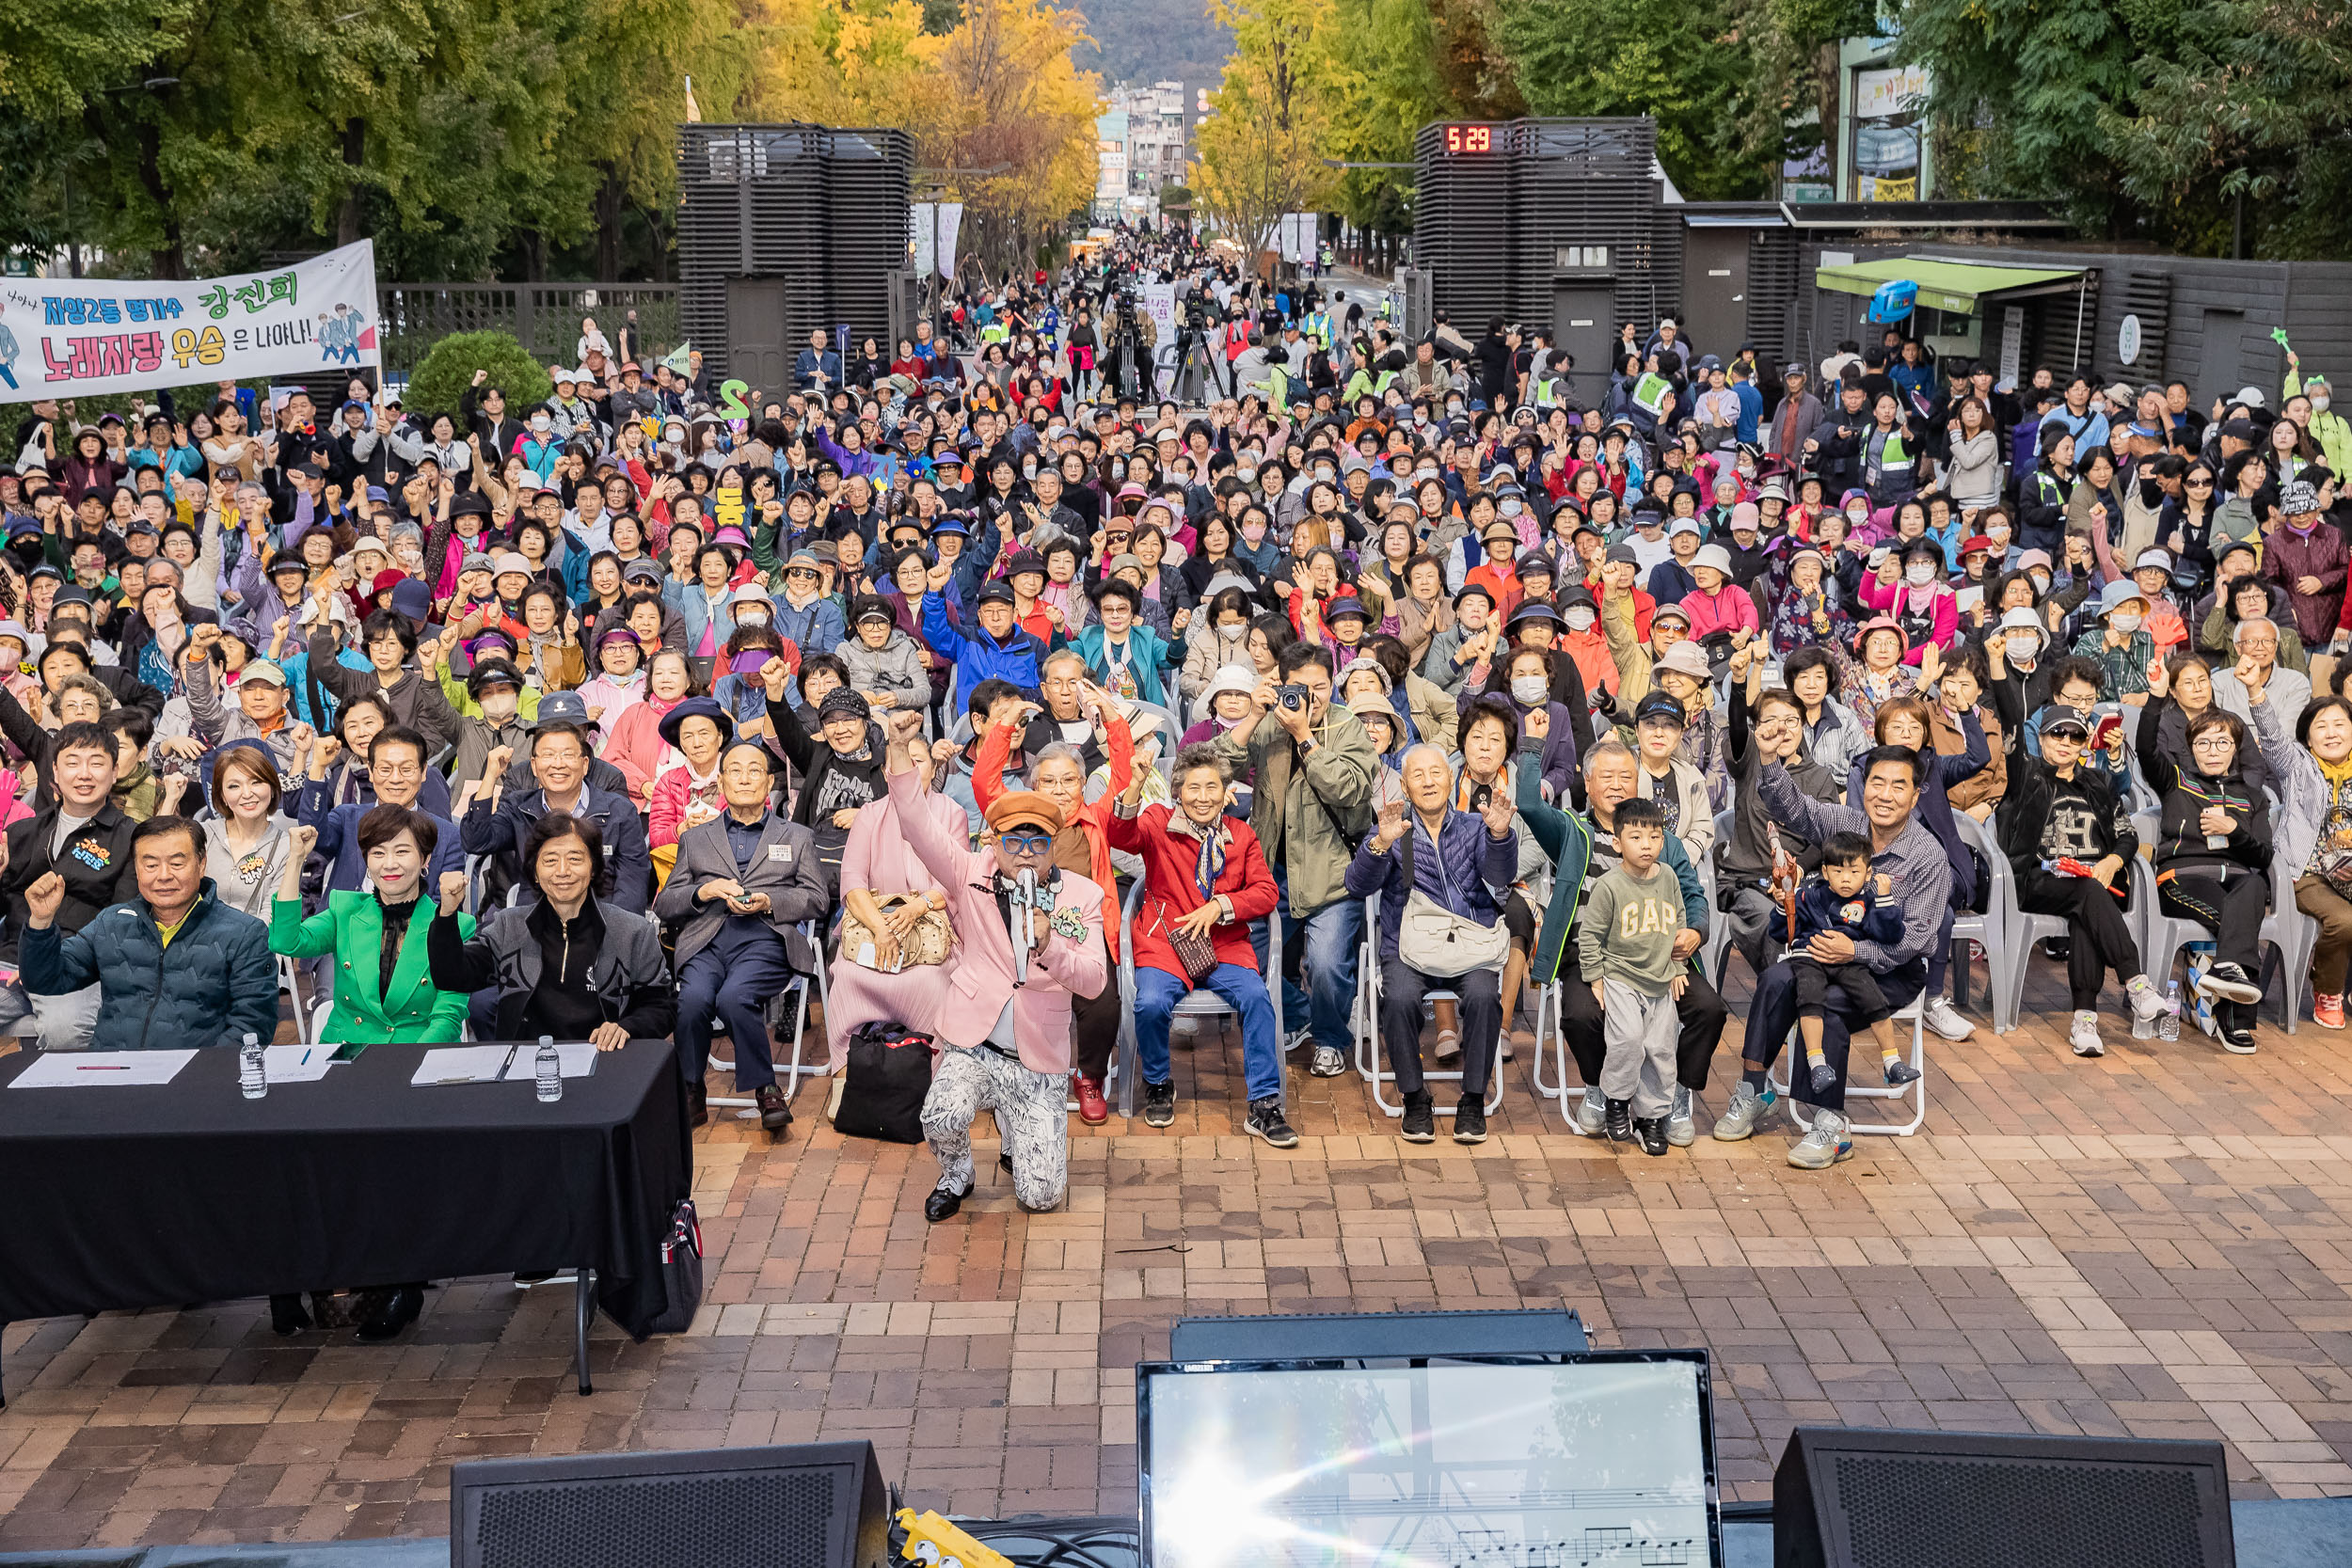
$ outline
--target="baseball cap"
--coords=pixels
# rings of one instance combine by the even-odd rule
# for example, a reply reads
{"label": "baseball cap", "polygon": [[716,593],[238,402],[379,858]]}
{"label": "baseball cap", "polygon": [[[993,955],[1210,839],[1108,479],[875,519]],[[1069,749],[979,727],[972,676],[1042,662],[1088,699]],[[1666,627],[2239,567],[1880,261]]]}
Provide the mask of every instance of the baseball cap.
{"label": "baseball cap", "polygon": [[274,662],[265,658],[253,658],[246,661],[239,674],[240,682],[254,682],[284,688],[288,683],[282,670]]}
{"label": "baseball cap", "polygon": [[1686,727],[1687,716],[1680,701],[1662,691],[1653,691],[1642,700],[1635,711],[1635,725],[1653,721],[1669,722],[1679,728]]}

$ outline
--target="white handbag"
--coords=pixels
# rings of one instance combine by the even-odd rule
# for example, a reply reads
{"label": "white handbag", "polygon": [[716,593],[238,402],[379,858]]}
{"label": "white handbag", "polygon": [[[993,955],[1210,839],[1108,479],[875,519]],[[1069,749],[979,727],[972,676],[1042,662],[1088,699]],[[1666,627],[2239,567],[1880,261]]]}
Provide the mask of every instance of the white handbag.
{"label": "white handbag", "polygon": [[1489,927],[1453,912],[1414,885],[1414,832],[1408,828],[1404,843],[1403,865],[1408,891],[1398,931],[1398,957],[1418,973],[1438,977],[1456,977],[1480,969],[1501,969],[1509,956],[1510,938],[1507,927],[1500,917]]}

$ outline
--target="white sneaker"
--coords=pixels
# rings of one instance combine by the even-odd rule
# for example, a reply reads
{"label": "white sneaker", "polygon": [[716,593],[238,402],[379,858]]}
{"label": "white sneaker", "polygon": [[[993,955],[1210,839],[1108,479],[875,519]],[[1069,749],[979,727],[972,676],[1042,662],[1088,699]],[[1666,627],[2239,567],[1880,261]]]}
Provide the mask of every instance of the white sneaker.
{"label": "white sneaker", "polygon": [[2093,1011],[2076,1011],[2073,1016],[2070,1044],[2074,1053],[2080,1057],[2096,1057],[2105,1055],[2105,1046],[2100,1035],[2097,1013]]}
{"label": "white sneaker", "polygon": [[1674,1088],[1667,1122],[1666,1136],[1671,1147],[1690,1148],[1696,1140],[1692,1090],[1678,1084]]}
{"label": "white sneaker", "polygon": [[2153,1022],[2172,1009],[2172,1006],[2146,975],[2136,977],[2126,988],[2127,996],[2137,1020],[2143,1022]]}
{"label": "white sneaker", "polygon": [[1957,1042],[1969,1039],[1975,1028],[1957,1009],[1948,997],[1939,994],[1929,1000],[1923,1012],[1927,1027],[1947,1040]]}
{"label": "white sneaker", "polygon": [[1583,1137],[1600,1137],[1605,1131],[1606,1101],[1597,1086],[1588,1086],[1584,1090],[1571,1121],[1571,1129]]}

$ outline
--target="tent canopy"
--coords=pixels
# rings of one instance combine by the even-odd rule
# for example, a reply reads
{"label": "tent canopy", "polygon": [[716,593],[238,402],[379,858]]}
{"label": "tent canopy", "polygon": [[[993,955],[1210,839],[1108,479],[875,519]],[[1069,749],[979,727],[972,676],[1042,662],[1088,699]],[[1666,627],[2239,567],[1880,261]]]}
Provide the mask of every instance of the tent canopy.
{"label": "tent canopy", "polygon": [[1915,258],[1904,258],[1820,266],[1816,273],[1818,287],[1868,297],[1888,281],[1913,281],[1918,285],[1917,306],[1961,314],[1975,314],[1979,301],[1993,297],[2012,298],[2066,292],[2081,279],[2085,270],[2017,266]]}

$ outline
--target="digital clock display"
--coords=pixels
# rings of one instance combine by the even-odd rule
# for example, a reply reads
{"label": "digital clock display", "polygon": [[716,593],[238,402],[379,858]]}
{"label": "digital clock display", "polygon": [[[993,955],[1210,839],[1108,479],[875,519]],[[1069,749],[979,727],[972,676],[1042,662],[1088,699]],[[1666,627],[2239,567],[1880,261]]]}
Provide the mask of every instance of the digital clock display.
{"label": "digital clock display", "polygon": [[1444,127],[1444,150],[1449,154],[1486,154],[1493,151],[1493,127],[1486,124],[1451,124]]}

